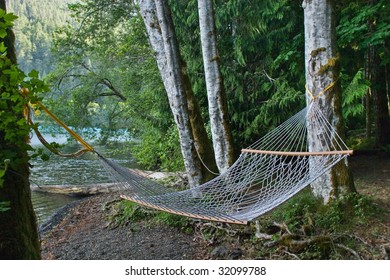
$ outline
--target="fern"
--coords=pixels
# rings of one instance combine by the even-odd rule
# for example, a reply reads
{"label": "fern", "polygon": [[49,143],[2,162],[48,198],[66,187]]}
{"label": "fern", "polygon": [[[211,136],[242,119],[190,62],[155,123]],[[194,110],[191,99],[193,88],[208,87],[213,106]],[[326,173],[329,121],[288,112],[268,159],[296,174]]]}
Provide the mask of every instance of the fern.
{"label": "fern", "polygon": [[353,117],[359,116],[364,113],[364,107],[362,103],[362,99],[367,93],[370,87],[369,81],[364,78],[363,71],[361,68],[355,75],[351,82],[344,91],[343,100],[343,114],[344,118]]}

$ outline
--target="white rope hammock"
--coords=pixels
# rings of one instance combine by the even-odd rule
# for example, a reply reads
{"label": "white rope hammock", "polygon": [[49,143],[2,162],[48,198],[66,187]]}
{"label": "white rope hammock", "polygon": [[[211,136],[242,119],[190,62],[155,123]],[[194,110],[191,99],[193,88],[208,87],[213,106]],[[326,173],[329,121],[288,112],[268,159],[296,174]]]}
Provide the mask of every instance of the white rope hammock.
{"label": "white rope hammock", "polygon": [[[230,223],[245,224],[279,205],[293,196],[319,177],[341,160],[352,153],[323,115],[316,102],[312,102],[312,104],[295,115],[247,148],[242,150],[240,157],[227,171],[210,181],[197,187],[182,191],[172,190],[119,165],[112,161],[101,156],[98,156],[106,169],[118,183],[122,186],[125,193],[121,197],[145,206],[164,211],[193,218]],[[307,131],[309,126],[314,127],[321,127],[322,134],[317,136],[325,149],[316,151],[309,151],[307,143],[308,136]]]}

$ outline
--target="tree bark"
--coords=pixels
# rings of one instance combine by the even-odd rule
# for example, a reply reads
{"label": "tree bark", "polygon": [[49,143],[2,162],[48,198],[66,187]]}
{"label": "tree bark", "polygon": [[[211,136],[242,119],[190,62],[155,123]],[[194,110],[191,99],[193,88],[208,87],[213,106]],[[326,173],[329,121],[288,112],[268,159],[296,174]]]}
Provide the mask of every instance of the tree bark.
{"label": "tree bark", "polygon": [[214,16],[213,4],[212,0],[198,0],[199,21],[205,76],[208,100],[209,112],[212,136],[216,162],[220,173],[225,172],[234,161],[233,141],[228,118],[227,99],[219,64],[220,60],[218,53],[216,41],[216,32]]}
{"label": "tree bark", "polygon": [[[367,92],[364,98],[365,113],[366,129],[366,138],[368,139],[370,138],[372,134],[371,129],[371,96],[372,96],[371,92],[371,88],[372,87],[368,88]],[[370,80],[371,80],[371,70],[370,72],[372,54],[371,47],[369,47],[368,50],[365,55],[365,60],[364,75],[365,79]]]}
{"label": "tree bark", "polygon": [[375,129],[376,147],[384,147],[390,144],[390,120],[388,102],[386,84],[386,70],[384,66],[380,66],[379,57],[375,60],[379,63],[373,65],[377,67],[376,74],[372,83],[372,90],[374,107],[375,117]]}
{"label": "tree bark", "polygon": [[199,109],[194,97],[188,76],[185,69],[185,65],[181,57],[177,40],[169,8],[164,0],[141,0],[139,2],[140,12],[145,24],[150,43],[155,53],[156,60],[168,97],[171,110],[179,132],[180,144],[186,170],[188,174],[190,187],[198,185],[210,179],[210,173],[206,171],[199,158],[198,153],[207,164],[212,153],[208,147],[206,130],[198,125],[203,126],[203,121],[200,114]]}
{"label": "tree bark", "polygon": [[[367,50],[365,67],[366,77],[371,81],[371,90],[373,101],[376,147],[383,147],[390,144],[390,126],[389,105],[387,82],[386,67],[381,65],[381,59],[378,52],[378,46],[374,45],[370,45]],[[373,19],[369,19],[367,22],[369,32],[368,35],[372,35],[375,31],[376,25]],[[371,132],[369,128],[371,124],[370,112],[368,109],[367,113],[367,132]],[[374,5],[379,2],[376,0],[371,0],[369,4]],[[370,109],[369,102],[365,108]],[[367,101],[369,101],[369,96],[367,96]]]}
{"label": "tree bark", "polygon": [[[28,161],[29,159],[26,148],[26,144],[22,147],[15,143],[8,141],[5,136],[7,131],[0,131],[0,154],[10,156],[10,162],[3,179],[3,184],[0,188],[0,202],[10,201],[10,209],[0,213],[0,259],[40,259],[40,248],[38,236],[36,219],[31,200],[31,193],[29,183],[29,166]],[[12,30],[9,29],[7,35],[4,39],[0,38],[0,42],[3,42],[7,48],[7,57],[11,60],[13,64],[16,64],[16,56],[14,46],[14,36]],[[5,0],[0,0],[0,8],[6,11],[6,5]],[[0,95],[4,90],[3,85],[0,85]],[[9,109],[12,105],[12,101],[7,100]],[[17,87],[11,94],[18,94]],[[20,119],[23,120],[23,112],[20,112]],[[27,133],[24,139],[28,139]],[[1,158],[2,162],[7,158]]]}
{"label": "tree bark", "polygon": [[[321,94],[329,85],[338,80],[339,74],[339,59],[336,53],[335,40],[335,22],[333,1],[313,0],[303,0],[304,14],[305,36],[305,57],[306,79],[307,86],[310,91],[316,100],[314,102],[310,96],[307,97],[307,103],[318,102],[320,109],[331,125],[335,128],[335,132],[339,135],[343,135],[341,107],[341,95],[339,82],[337,83],[324,94]],[[354,191],[354,186],[352,176],[348,166],[348,162],[346,158],[339,163],[310,185],[315,196],[322,198],[325,204],[343,194]],[[308,143],[310,151],[317,150],[325,150],[329,143],[324,143],[322,136],[325,132],[322,127],[314,127],[308,123]]]}

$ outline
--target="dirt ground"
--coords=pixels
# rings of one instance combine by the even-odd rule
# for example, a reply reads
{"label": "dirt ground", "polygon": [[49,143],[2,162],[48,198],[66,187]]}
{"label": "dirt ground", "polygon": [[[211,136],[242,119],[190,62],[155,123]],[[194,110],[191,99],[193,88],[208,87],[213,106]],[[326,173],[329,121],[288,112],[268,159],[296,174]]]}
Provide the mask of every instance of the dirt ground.
{"label": "dirt ground", "polygon": [[191,236],[183,233],[176,229],[162,225],[155,227],[139,222],[137,225],[119,226],[115,228],[110,227],[107,218],[107,213],[103,210],[103,206],[113,200],[118,199],[114,193],[110,195],[97,195],[89,198],[79,203],[68,212],[59,224],[42,236],[42,259],[63,259],[78,260],[109,259],[113,260],[117,259],[156,259],[160,260],[169,259],[197,259],[196,245]]}
{"label": "dirt ground", "polygon": [[[41,235],[42,259],[135,259],[141,260],[146,259],[211,259],[220,254],[220,258],[249,258],[244,249],[232,246],[219,247],[206,243],[194,234],[187,234],[175,228],[159,224],[153,225],[141,222],[134,224],[112,228],[109,225],[106,211],[103,211],[103,206],[113,200],[118,199],[118,195],[114,194],[95,196],[85,199],[63,211],[63,215],[59,215],[53,223],[54,227],[48,227]],[[388,156],[374,155],[360,155],[351,157],[350,161],[358,192],[370,196],[383,210],[384,219],[378,224],[366,224],[369,228],[375,227],[379,229],[373,233],[365,228],[358,230],[357,234],[374,245],[378,243],[384,244],[387,242],[390,246],[390,160]]]}

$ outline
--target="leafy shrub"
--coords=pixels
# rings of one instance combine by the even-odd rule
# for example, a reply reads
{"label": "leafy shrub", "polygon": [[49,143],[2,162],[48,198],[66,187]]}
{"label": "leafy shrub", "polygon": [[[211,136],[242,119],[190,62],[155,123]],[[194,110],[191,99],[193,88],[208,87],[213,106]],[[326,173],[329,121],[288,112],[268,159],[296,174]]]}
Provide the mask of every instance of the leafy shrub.
{"label": "leafy shrub", "polygon": [[176,171],[183,170],[184,165],[181,152],[178,133],[174,124],[164,133],[155,129],[146,130],[142,135],[139,143],[135,145],[133,154],[138,163],[147,169],[159,169],[169,171]]}

